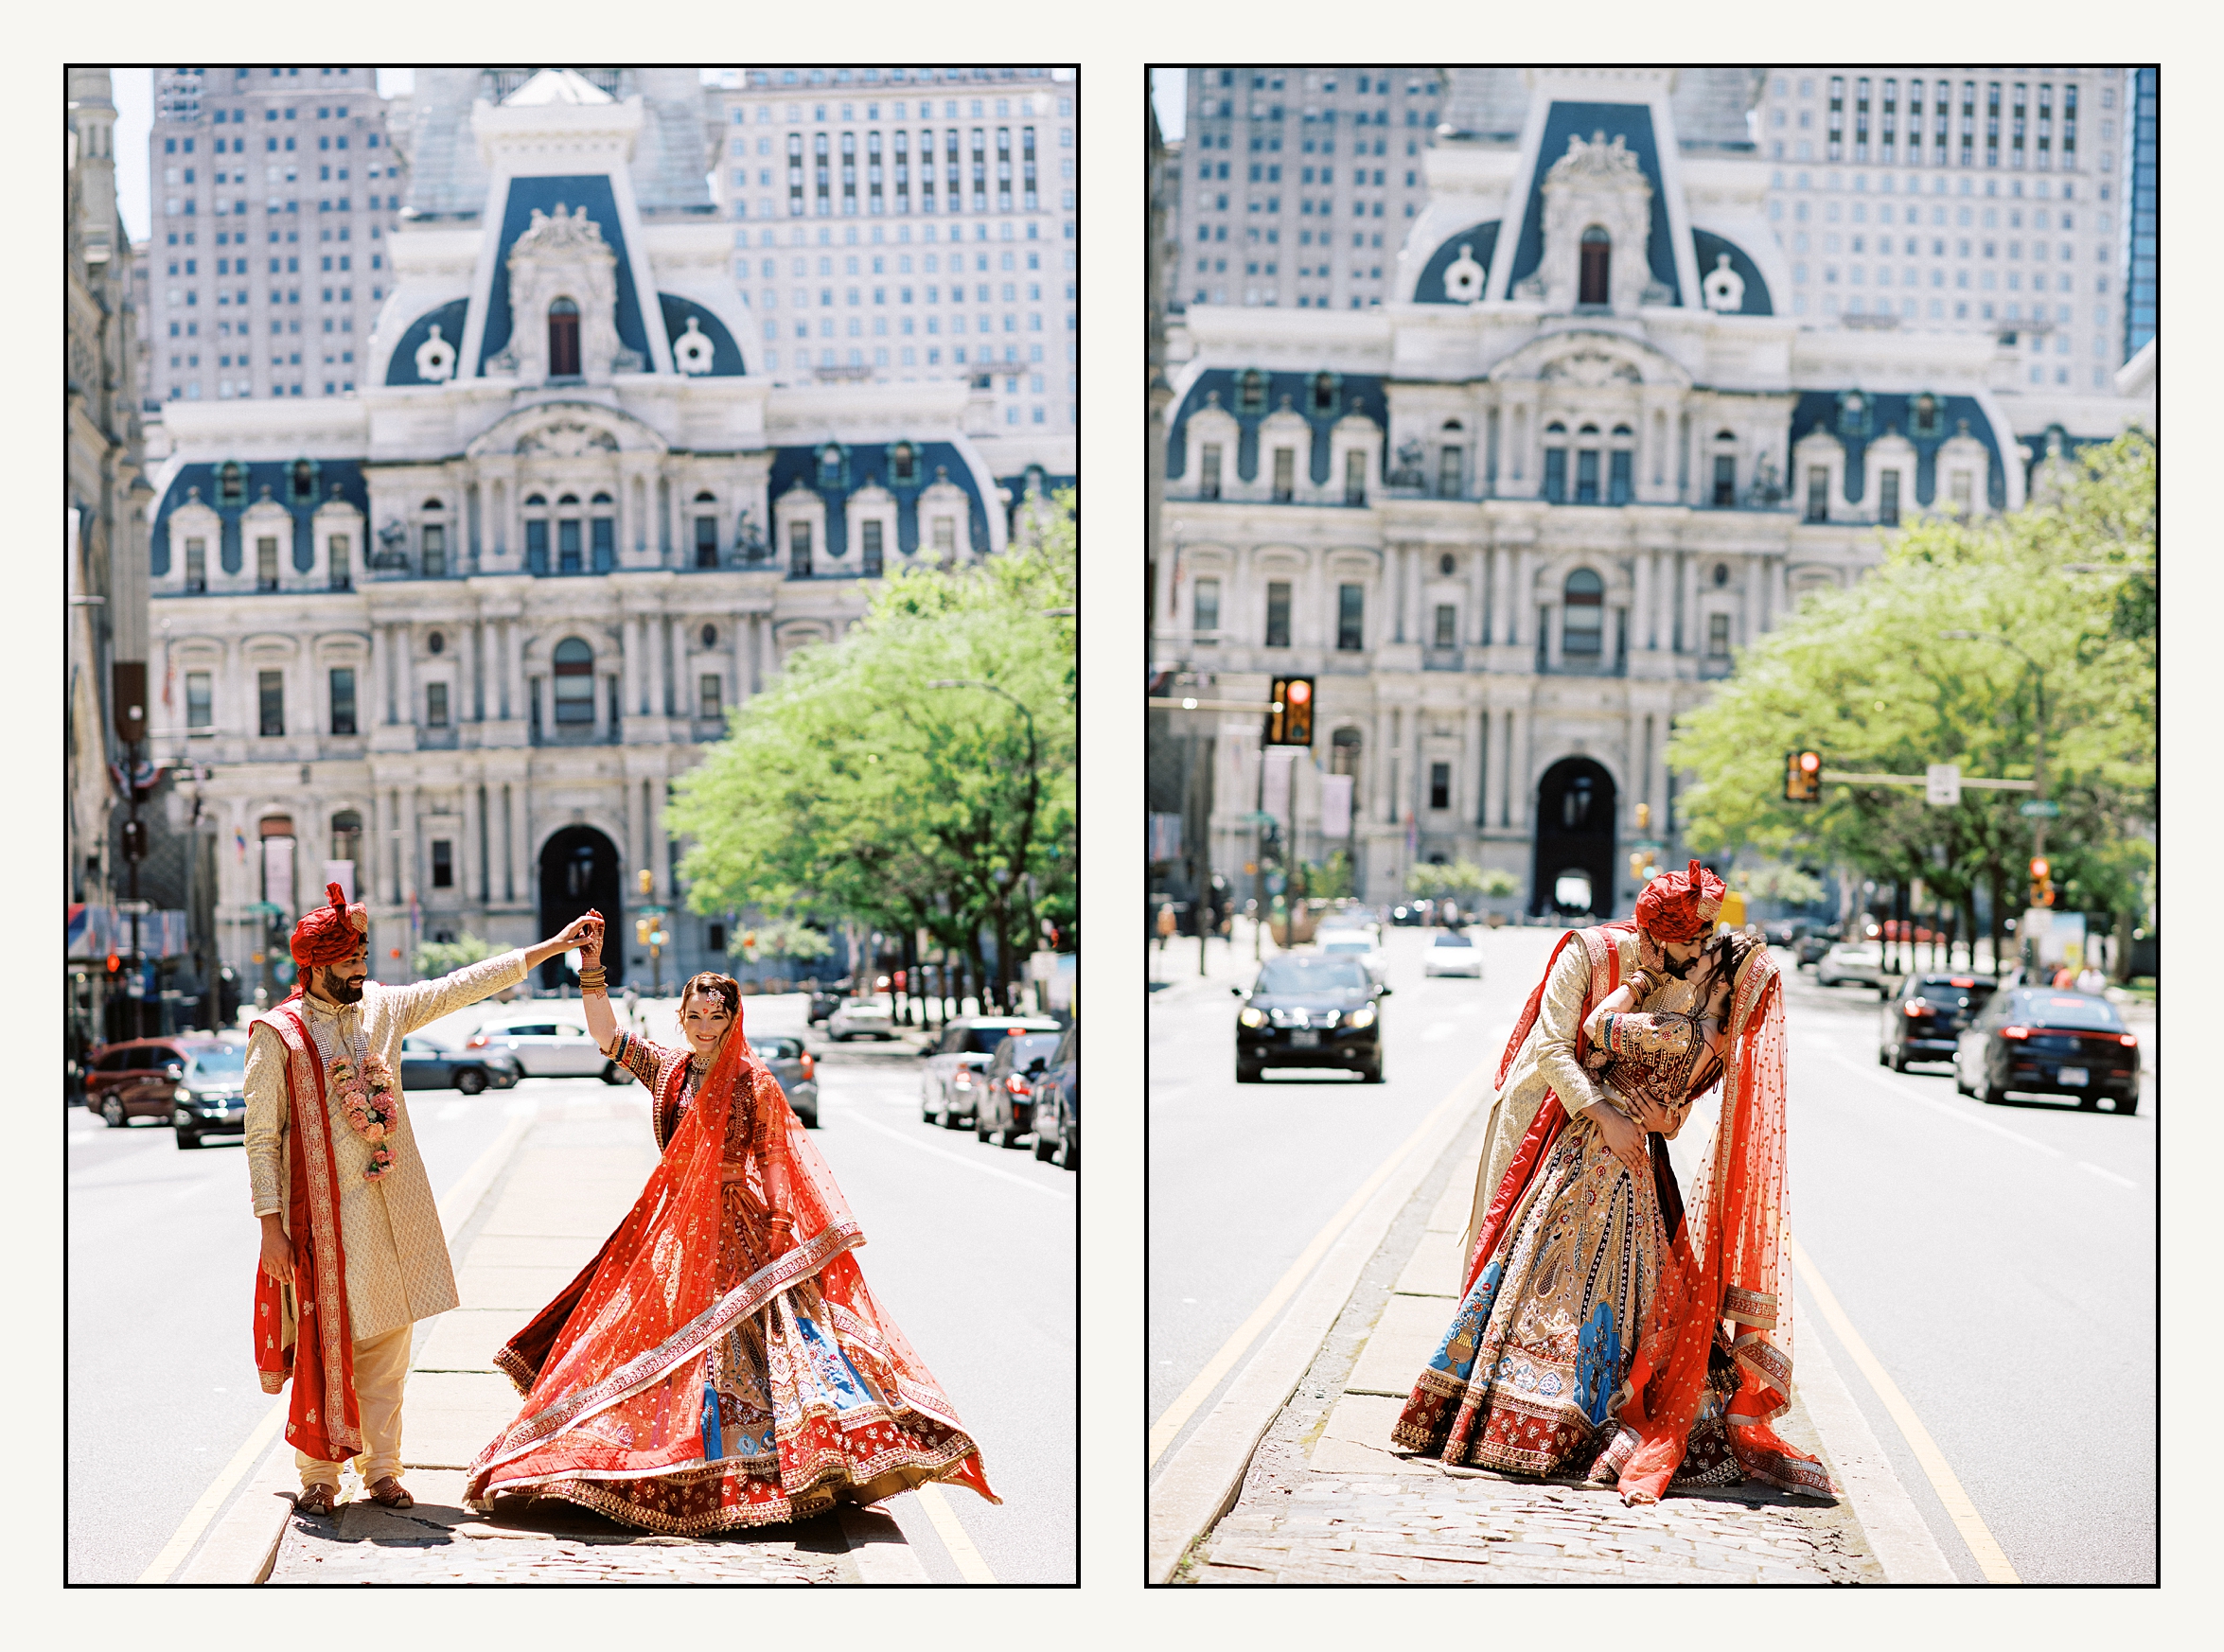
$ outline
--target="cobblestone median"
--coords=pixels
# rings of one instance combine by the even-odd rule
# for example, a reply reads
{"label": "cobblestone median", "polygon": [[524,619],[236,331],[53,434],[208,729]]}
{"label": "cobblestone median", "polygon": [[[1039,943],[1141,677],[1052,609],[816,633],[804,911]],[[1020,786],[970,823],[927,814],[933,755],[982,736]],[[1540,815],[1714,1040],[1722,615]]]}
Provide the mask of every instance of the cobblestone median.
{"label": "cobblestone median", "polygon": [[560,1502],[499,1500],[493,1517],[481,1517],[462,1505],[464,1473],[416,1470],[408,1476],[416,1505],[404,1513],[384,1509],[359,1496],[343,1505],[336,1520],[292,1516],[269,1584],[574,1583],[837,1583],[859,1581],[837,1518],[717,1538],[681,1538],[644,1534]]}
{"label": "cobblestone median", "polygon": [[[1262,1442],[1234,1507],[1193,1550],[1174,1577],[1188,1583],[1847,1583],[1886,1581],[1850,1508],[1745,1485],[1672,1495],[1659,1505],[1625,1508],[1615,1491],[1568,1481],[1538,1482],[1414,1457],[1388,1444],[1405,1384],[1425,1361],[1454,1307],[1457,1237],[1467,1213],[1483,1123],[1480,1113],[1393,1225],[1311,1367]],[[1802,1450],[1823,1450],[1797,1397],[1778,1431]]]}

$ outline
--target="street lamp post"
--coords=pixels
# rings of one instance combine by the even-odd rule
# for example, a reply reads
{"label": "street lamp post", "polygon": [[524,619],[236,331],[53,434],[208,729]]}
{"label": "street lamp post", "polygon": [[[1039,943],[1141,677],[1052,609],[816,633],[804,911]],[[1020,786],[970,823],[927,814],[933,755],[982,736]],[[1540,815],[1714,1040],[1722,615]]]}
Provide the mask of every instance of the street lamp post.
{"label": "street lamp post", "polygon": [[[1021,839],[1022,862],[1031,844],[1033,828],[1039,801],[1038,745],[1035,725],[1031,711],[1018,697],[992,683],[978,679],[934,679],[925,685],[931,690],[949,690],[969,687],[980,689],[1006,700],[1020,713],[1026,729],[1029,747],[1027,801],[1025,816],[1026,827]],[[1008,974],[1012,961],[1006,956],[1007,937],[999,932],[998,940],[1000,968]],[[1032,930],[1036,916],[1031,901],[1027,917]],[[998,895],[999,914],[1008,896],[1000,887]]]}
{"label": "street lamp post", "polygon": [[[1940,632],[1943,640],[1990,641],[2009,649],[2024,660],[2036,677],[2033,787],[2035,837],[2033,858],[2044,858],[2047,829],[2045,769],[2045,736],[2046,730],[2045,669],[2024,648],[2003,634],[1956,629]],[[2019,926],[2019,955],[2026,951],[2031,944]]]}

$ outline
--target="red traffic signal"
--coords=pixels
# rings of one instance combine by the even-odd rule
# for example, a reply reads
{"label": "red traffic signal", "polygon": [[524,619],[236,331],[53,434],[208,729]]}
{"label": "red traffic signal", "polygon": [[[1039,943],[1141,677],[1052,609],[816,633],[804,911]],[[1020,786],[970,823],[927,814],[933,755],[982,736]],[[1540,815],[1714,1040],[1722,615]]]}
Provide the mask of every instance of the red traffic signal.
{"label": "red traffic signal", "polygon": [[2030,905],[2036,907],[2052,907],[2056,895],[2051,881],[2051,864],[2043,857],[2034,856],[2030,863]]}
{"label": "red traffic signal", "polygon": [[121,966],[121,959],[118,954],[112,952],[106,956],[105,962],[106,971],[110,975],[119,973]]}
{"label": "red traffic signal", "polygon": [[2032,879],[2041,881],[2049,879],[2051,875],[2050,863],[2043,857],[2034,857],[2030,863],[2030,875]]}
{"label": "red traffic signal", "polygon": [[1267,715],[1266,744],[1310,747],[1314,742],[1315,680],[1310,677],[1275,677],[1272,687],[1272,698],[1278,708]]}
{"label": "red traffic signal", "polygon": [[1806,804],[1818,802],[1820,798],[1822,759],[1818,751],[1805,750],[1787,754],[1783,797],[1786,801]]}

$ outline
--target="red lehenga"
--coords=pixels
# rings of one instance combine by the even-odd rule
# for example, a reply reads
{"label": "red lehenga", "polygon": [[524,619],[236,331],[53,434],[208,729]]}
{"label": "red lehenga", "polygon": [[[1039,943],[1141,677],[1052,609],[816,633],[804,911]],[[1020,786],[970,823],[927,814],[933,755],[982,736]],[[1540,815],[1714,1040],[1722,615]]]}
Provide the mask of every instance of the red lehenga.
{"label": "red lehenga", "polygon": [[503,1490],[561,1498],[653,1532],[682,1535],[809,1519],[844,1501],[866,1503],[935,1480],[962,1484],[995,1503],[977,1448],[931,1374],[872,1296],[852,1254],[864,1236],[774,1079],[749,1052],[738,1028],[699,1083],[688,1055],[626,1037],[617,1058],[648,1086],[662,1160],[633,1209],[582,1274],[495,1356],[526,1399],[517,1418],[473,1463],[466,1497],[481,1512]]}

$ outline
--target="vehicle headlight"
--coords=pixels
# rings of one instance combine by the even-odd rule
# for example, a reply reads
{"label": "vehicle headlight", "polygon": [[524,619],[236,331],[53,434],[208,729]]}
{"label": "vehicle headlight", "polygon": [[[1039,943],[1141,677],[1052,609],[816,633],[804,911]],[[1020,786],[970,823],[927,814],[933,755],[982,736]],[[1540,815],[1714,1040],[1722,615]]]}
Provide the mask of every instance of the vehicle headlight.
{"label": "vehicle headlight", "polygon": [[1268,1018],[1265,1012],[1246,1005],[1239,1013],[1240,1026],[1255,1028],[1266,1025]]}
{"label": "vehicle headlight", "polygon": [[194,1103],[196,1099],[194,1093],[188,1088],[181,1086],[174,1091],[173,1099],[177,1104],[189,1105]]}
{"label": "vehicle headlight", "polygon": [[1346,1021],[1346,1025],[1354,1028],[1363,1028],[1373,1026],[1377,1018],[1375,1006],[1368,1005],[1351,1011]]}

